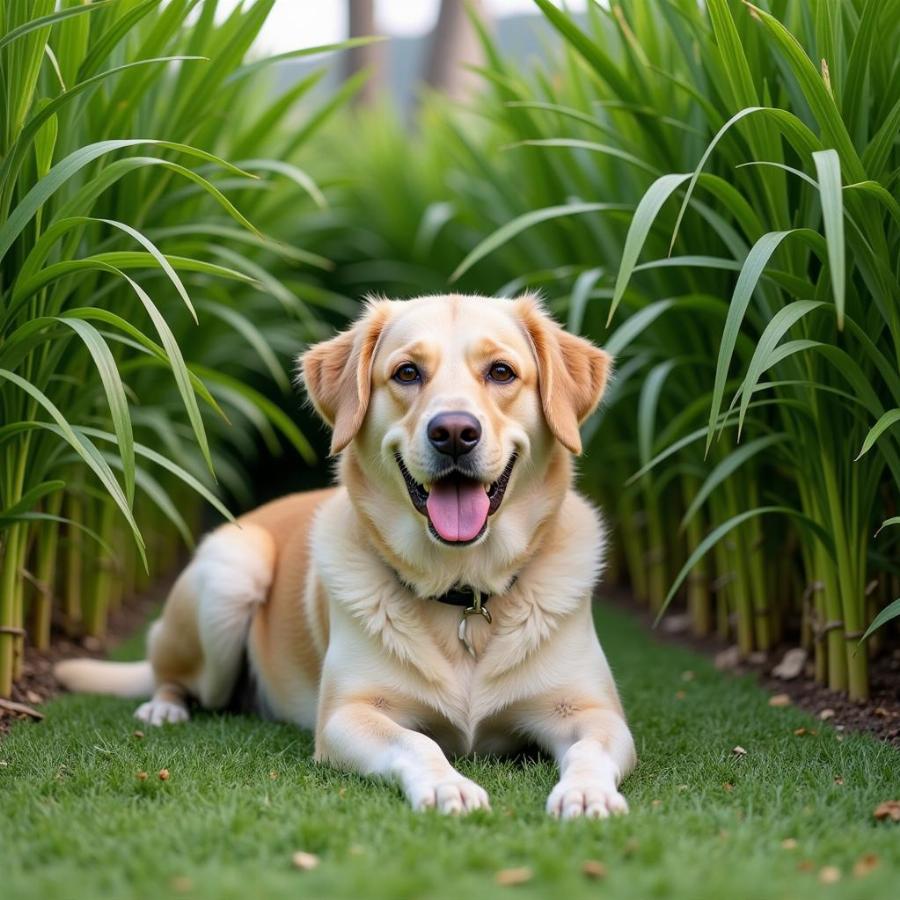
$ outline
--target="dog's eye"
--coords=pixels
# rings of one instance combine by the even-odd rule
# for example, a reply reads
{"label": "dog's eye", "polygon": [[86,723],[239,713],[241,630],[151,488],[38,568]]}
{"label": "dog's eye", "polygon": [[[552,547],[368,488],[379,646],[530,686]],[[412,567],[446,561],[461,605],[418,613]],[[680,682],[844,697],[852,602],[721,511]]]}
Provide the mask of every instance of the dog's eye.
{"label": "dog's eye", "polygon": [[488,378],[493,381],[501,384],[508,383],[514,380],[516,376],[514,372],[510,366],[501,362],[496,362],[491,365],[488,374]]}
{"label": "dog's eye", "polygon": [[411,363],[404,363],[397,368],[392,376],[395,381],[402,384],[411,384],[421,381],[421,374],[417,366]]}

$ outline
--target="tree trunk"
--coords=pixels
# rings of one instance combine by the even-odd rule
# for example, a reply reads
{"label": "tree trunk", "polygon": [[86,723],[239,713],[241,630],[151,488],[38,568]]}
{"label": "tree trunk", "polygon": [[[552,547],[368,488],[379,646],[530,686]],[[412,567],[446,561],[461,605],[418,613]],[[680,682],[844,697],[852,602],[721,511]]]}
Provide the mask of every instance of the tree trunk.
{"label": "tree trunk", "polygon": [[[344,54],[344,65],[343,72],[345,80],[365,69],[369,70],[369,76],[363,87],[355,94],[353,102],[357,105],[371,105],[377,97],[381,88],[381,69],[382,45],[374,43],[349,49]],[[348,0],[349,38],[377,35],[377,28],[374,0]]]}
{"label": "tree trunk", "polygon": [[[465,0],[442,0],[438,18],[430,40],[425,66],[425,83],[455,100],[461,100],[473,91],[479,81],[478,76],[467,69],[466,65],[483,65],[484,55],[475,30],[468,17]],[[486,14],[481,0],[469,0],[468,4],[479,18],[484,19]]]}

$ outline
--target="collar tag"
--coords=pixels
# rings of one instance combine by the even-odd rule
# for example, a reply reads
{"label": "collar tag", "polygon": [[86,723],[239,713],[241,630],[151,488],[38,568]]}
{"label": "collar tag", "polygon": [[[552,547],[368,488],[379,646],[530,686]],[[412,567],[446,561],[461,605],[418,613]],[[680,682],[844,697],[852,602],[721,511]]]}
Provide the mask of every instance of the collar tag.
{"label": "collar tag", "polygon": [[470,616],[477,615],[481,615],[490,625],[492,621],[492,617],[489,611],[483,604],[481,592],[474,591],[474,604],[465,608],[464,607],[458,628],[458,638],[472,657],[476,658],[477,655],[473,646],[468,638],[468,620]]}

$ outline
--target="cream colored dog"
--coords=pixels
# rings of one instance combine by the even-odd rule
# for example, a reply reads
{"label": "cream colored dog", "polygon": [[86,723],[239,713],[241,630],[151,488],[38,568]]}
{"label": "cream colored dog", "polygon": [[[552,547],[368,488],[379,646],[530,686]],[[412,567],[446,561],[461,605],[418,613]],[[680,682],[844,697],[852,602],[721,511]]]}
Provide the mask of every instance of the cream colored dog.
{"label": "cream colored dog", "polygon": [[611,361],[603,351],[557,326],[531,297],[512,300],[457,295],[371,303],[354,327],[308,350],[301,359],[303,379],[314,407],[333,430],[332,450],[339,458],[339,487],[276,500],[211,533],[175,583],[161,618],[150,630],[146,663],[120,664],[82,660],[60,663],[56,675],[70,689],[151,697],[135,714],[150,725],[186,721],[188,696],[210,710],[227,707],[239,692],[259,713],[315,730],[316,758],[356,772],[394,779],[413,806],[456,814],[490,806],[485,790],[455,770],[445,754],[502,753],[532,742],[557,759],[561,775],[546,804],[552,815],[603,817],[628,810],[617,786],[635,764],[635,750],[612,677],[593,626],[590,598],[602,564],[604,533],[597,511],[572,489],[572,457],[581,451],[579,424],[594,409],[604,390]]}

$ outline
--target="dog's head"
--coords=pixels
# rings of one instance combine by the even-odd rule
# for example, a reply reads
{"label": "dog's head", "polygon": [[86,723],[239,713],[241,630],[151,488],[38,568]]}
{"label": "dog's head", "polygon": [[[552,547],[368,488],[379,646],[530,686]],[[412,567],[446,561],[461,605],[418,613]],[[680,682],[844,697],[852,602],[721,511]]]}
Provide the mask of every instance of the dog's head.
{"label": "dog's head", "polygon": [[438,544],[460,547],[485,541],[493,518],[525,486],[542,480],[554,455],[581,453],[579,426],[600,401],[611,365],[608,355],[584,339],[567,333],[530,296],[514,300],[453,295],[402,301],[373,301],[352,328],[309,349],[301,359],[302,374],[313,405],[333,430],[331,453],[338,454],[350,445],[369,482],[403,504],[410,517]]}

